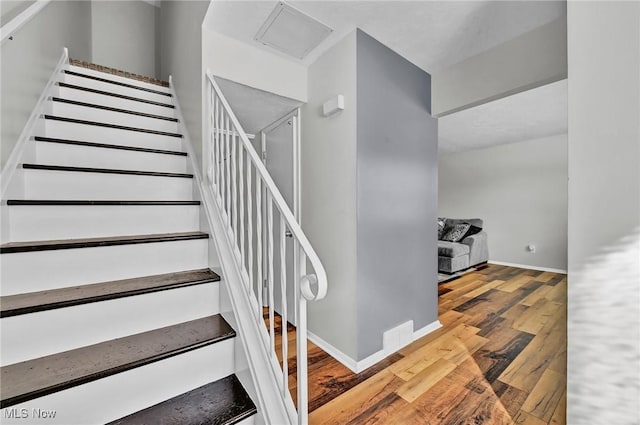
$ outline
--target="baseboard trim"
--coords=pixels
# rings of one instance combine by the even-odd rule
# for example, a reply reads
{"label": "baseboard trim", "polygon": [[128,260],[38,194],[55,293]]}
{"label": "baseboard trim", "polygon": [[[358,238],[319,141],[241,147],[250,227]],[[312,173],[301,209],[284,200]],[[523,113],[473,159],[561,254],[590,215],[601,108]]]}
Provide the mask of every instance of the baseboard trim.
{"label": "baseboard trim", "polygon": [[440,320],[437,320],[416,331],[414,333],[413,337],[413,341],[414,341],[425,336],[442,327],[442,324],[438,321]]}
{"label": "baseboard trim", "polygon": [[411,341],[395,350],[387,352],[383,349],[361,360],[357,361],[320,337],[312,332],[308,330],[308,339],[328,354],[335,358],[336,360],[355,373],[359,373],[381,361],[387,357],[408,345],[412,342],[442,327],[442,324],[437,320],[412,333],[413,337]]}
{"label": "baseboard trim", "polygon": [[513,267],[535,270],[549,272],[567,274],[567,270],[565,269],[550,268],[538,266],[523,264],[514,263],[491,260],[487,262],[490,264],[506,266]]}

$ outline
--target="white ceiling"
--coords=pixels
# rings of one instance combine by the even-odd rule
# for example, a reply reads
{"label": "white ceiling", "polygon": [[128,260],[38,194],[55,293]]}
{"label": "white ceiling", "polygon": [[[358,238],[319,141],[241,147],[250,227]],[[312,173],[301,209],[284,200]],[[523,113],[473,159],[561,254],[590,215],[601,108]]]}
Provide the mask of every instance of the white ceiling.
{"label": "white ceiling", "polygon": [[[333,34],[301,62],[308,64],[313,63],[317,57],[354,29],[360,28],[416,65],[429,72],[451,65],[504,42],[566,14],[566,1],[418,1],[288,1],[287,3],[334,29]],[[256,33],[276,5],[277,1],[235,1],[215,0],[205,25],[214,30],[241,41],[255,45],[292,60],[297,60],[262,45],[254,40]]]}
{"label": "white ceiling", "polygon": [[543,86],[443,117],[438,120],[439,153],[453,153],[503,144],[529,140],[567,133],[568,129],[567,94],[567,80],[564,80]]}
{"label": "white ceiling", "polygon": [[[276,5],[276,1],[236,1],[214,0],[205,25],[213,30],[296,62],[311,64],[325,51],[356,28],[360,28],[407,59],[428,72],[440,70],[475,55],[562,16],[566,16],[566,1],[560,1],[301,1],[287,1],[293,6],[333,28],[334,32],[302,61],[292,58],[253,40],[257,31]],[[565,81],[535,89],[450,115],[439,119],[439,152],[455,152],[549,136],[567,132],[567,86]],[[258,93],[261,102],[245,104],[242,99],[252,95],[251,88],[228,84],[225,93],[233,107],[246,109],[237,113],[244,118],[248,132],[257,131],[265,120],[256,104],[271,110],[270,118],[290,106],[282,99],[273,98],[275,105],[269,106],[269,93]]]}

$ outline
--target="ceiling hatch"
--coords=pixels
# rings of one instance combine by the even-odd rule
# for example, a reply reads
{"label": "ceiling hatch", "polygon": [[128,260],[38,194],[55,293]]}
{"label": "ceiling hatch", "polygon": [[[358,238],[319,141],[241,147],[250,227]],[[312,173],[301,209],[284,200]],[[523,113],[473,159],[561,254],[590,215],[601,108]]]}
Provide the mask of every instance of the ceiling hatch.
{"label": "ceiling hatch", "polygon": [[302,59],[325,39],[333,30],[324,24],[283,2],[279,2],[256,34],[255,40],[274,49],[298,59]]}

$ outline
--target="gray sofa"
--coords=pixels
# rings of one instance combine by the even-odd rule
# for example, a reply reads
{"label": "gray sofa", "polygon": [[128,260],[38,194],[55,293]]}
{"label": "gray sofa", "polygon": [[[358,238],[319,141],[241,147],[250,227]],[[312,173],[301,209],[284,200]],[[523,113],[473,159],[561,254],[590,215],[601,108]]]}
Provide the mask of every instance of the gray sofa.
{"label": "gray sofa", "polygon": [[[448,273],[454,273],[488,261],[488,246],[486,231],[482,230],[477,233],[466,237],[458,242],[453,242],[442,240],[438,240],[438,268],[439,272]],[[447,218],[445,222],[445,229],[452,228],[455,224],[464,223],[468,223],[479,228],[483,228],[483,221],[480,219],[453,219]]]}

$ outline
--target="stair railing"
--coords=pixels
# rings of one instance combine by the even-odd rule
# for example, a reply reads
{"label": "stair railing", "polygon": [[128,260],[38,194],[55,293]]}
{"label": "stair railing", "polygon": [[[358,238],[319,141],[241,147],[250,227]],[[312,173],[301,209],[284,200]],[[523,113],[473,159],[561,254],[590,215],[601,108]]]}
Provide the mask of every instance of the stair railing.
{"label": "stair railing", "polygon": [[[327,290],[327,279],[325,271],[318,257],[229,105],[212,75],[207,71],[208,134],[203,135],[206,179],[229,236],[234,245],[235,261],[242,277],[245,293],[253,307],[255,318],[262,330],[262,344],[271,357],[272,372],[287,406],[294,407],[289,387],[289,346],[288,327],[289,315],[287,298],[293,296],[295,301],[296,353],[295,362],[297,366],[297,411],[289,416],[297,419],[297,424],[306,424],[308,415],[307,348],[307,302],[323,299]],[[277,342],[281,349],[277,351],[276,336],[276,312],[280,319],[281,339]],[[292,256],[297,276],[292,276],[286,260]],[[308,264],[314,273],[307,273]],[[265,305],[268,312],[265,319]]]}

